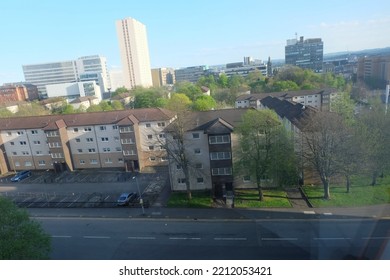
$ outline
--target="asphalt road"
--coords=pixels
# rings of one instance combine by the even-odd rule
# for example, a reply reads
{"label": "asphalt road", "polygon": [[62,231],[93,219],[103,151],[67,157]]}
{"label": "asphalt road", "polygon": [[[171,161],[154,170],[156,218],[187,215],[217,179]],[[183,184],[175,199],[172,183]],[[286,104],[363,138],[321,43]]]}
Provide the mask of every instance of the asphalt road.
{"label": "asphalt road", "polygon": [[99,260],[111,259],[158,260],[174,259],[191,260],[216,259],[220,260],[241,259],[285,259],[289,260],[324,259],[390,259],[389,232],[390,220],[373,220],[361,219],[347,220],[332,219],[324,220],[312,219],[290,220],[230,220],[190,221],[169,219],[147,219],[87,217],[35,217],[52,237],[53,250],[51,255],[52,259]]}

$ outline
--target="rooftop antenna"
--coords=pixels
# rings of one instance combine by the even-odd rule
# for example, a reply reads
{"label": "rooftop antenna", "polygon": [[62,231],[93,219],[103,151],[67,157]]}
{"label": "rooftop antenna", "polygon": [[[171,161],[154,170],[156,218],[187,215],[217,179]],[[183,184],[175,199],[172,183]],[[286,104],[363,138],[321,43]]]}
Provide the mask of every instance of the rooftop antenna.
{"label": "rooftop antenna", "polygon": [[298,37],[298,33],[296,32],[295,32],[295,37],[296,41]]}

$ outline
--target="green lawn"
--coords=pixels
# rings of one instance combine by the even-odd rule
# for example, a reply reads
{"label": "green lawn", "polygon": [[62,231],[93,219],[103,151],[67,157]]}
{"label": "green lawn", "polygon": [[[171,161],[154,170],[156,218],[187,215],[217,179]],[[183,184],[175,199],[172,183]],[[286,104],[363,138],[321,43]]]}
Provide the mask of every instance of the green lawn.
{"label": "green lawn", "polygon": [[187,193],[172,193],[169,200],[167,204],[168,207],[173,207],[194,208],[211,208],[212,206],[212,199],[210,193],[211,192],[192,192],[192,197],[191,201],[188,201],[187,197]]}
{"label": "green lawn", "polygon": [[287,207],[292,207],[288,199],[287,200],[287,195],[285,191],[279,190],[263,190],[264,198],[262,202],[258,200],[258,189],[252,190],[235,190],[235,208],[258,208]]}
{"label": "green lawn", "polygon": [[371,205],[390,203],[390,177],[386,177],[378,180],[378,185],[374,186],[370,186],[370,178],[364,177],[353,178],[350,193],[347,193],[345,185],[330,185],[330,200],[323,200],[323,186],[304,186],[303,189],[309,200],[314,207],[329,207],[333,206],[340,207],[349,207]]}

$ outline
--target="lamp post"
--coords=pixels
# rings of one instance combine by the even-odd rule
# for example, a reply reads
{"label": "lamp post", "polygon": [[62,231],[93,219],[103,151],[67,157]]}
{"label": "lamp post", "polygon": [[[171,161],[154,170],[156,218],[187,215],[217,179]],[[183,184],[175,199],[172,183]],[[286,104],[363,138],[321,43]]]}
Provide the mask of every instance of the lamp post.
{"label": "lamp post", "polygon": [[141,194],[137,178],[135,175],[134,177],[131,178],[134,179],[135,179],[137,187],[140,200],[140,202],[142,209],[142,214],[145,215],[145,212],[143,203],[142,194]]}

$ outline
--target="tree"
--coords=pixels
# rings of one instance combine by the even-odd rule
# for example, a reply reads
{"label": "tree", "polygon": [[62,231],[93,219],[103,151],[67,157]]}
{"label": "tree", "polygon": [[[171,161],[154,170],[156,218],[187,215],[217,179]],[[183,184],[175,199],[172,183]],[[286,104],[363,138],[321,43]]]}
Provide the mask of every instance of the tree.
{"label": "tree", "polygon": [[191,185],[190,175],[194,166],[191,160],[191,156],[188,152],[187,146],[186,135],[187,129],[191,118],[188,117],[190,113],[189,109],[192,101],[184,94],[174,94],[167,104],[167,108],[175,112],[176,114],[176,120],[168,126],[166,130],[167,134],[165,141],[161,143],[165,149],[169,158],[169,161],[180,167],[184,174],[186,187],[188,201],[192,199]]}
{"label": "tree", "polygon": [[10,201],[0,196],[0,259],[7,260],[19,260],[26,259],[24,260],[39,259],[48,259],[51,247],[50,236],[44,232],[40,225],[36,222],[31,220],[30,219],[26,211],[18,208]]}
{"label": "tree", "polygon": [[117,100],[113,100],[115,101],[111,101],[111,106],[113,110],[122,110],[124,109],[124,105],[119,101]]}
{"label": "tree", "polygon": [[189,82],[180,82],[175,85],[175,92],[177,93],[181,93],[187,95],[190,99],[191,101],[195,101],[197,97],[201,96],[202,94],[201,88],[200,87]]}
{"label": "tree", "polygon": [[390,139],[390,114],[385,114],[383,108],[372,105],[371,109],[363,112],[358,116],[357,129],[358,131],[356,135],[360,138],[361,143],[363,143],[366,169],[371,173],[372,179],[371,185],[373,186],[377,184],[378,177],[390,169],[390,151],[389,147]]}
{"label": "tree", "polygon": [[275,166],[276,162],[281,163],[283,159],[277,157],[278,153],[277,152],[278,148],[277,145],[282,126],[275,112],[267,109],[265,110],[248,110],[243,116],[242,124],[238,127],[239,139],[238,162],[237,167],[247,173],[250,173],[245,175],[250,175],[255,178],[256,183],[259,194],[259,200],[263,200],[262,181],[266,179],[271,179],[272,167]]}
{"label": "tree", "polygon": [[117,95],[121,95],[120,94],[129,92],[130,91],[126,88],[124,87],[120,87],[118,88],[112,93],[111,97],[113,97]]}
{"label": "tree", "polygon": [[205,111],[214,109],[216,106],[216,102],[213,97],[205,95],[198,97],[193,104],[193,109],[196,111]]}
{"label": "tree", "polygon": [[347,124],[352,125],[354,122],[354,114],[355,104],[353,100],[351,98],[349,93],[345,92],[340,92],[332,101],[330,110],[340,115],[344,120]]}
{"label": "tree", "polygon": [[307,162],[313,166],[320,178],[324,189],[324,199],[330,199],[330,195],[329,186],[331,178],[340,172],[340,154],[343,153],[344,145],[343,145],[350,137],[350,136],[341,116],[335,113],[327,112],[318,112],[307,121],[307,124],[302,131],[303,149],[303,156]]}

